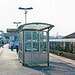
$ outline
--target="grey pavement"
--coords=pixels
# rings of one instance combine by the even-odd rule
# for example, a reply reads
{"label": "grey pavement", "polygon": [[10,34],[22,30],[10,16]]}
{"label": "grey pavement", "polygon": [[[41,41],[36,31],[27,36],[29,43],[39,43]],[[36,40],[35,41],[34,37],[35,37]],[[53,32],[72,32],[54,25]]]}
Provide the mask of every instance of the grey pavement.
{"label": "grey pavement", "polygon": [[50,53],[49,57],[50,55],[49,61],[50,59],[50,68],[51,66],[50,71],[51,74],[49,75],[75,75],[75,60],[73,60],[63,57],[55,55]]}
{"label": "grey pavement", "polygon": [[23,67],[21,64],[21,62],[20,64],[17,57],[17,53],[14,51],[10,51],[12,50],[8,49],[8,45],[6,45],[4,49],[1,50],[3,50],[1,55],[0,56],[0,75],[40,75],[44,74],[40,71],[27,67]]}
{"label": "grey pavement", "polygon": [[49,61],[50,59],[49,63],[50,61],[50,66],[48,67],[30,67],[22,66],[20,62],[19,63],[16,51],[10,51],[12,50],[8,49],[8,45],[5,45],[3,49],[2,47],[0,50],[1,50],[0,59],[0,75],[75,75],[75,63],[74,62],[75,60],[72,60],[62,57],[52,54],[48,55],[50,56]]}

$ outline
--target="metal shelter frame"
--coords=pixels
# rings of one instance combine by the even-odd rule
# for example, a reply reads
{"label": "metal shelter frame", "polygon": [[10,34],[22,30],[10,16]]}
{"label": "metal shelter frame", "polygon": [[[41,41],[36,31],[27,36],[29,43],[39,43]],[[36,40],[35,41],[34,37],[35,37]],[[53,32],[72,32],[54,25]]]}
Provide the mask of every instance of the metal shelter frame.
{"label": "metal shelter frame", "polygon": [[[19,58],[24,66],[26,61],[25,59],[30,60],[28,58],[25,58],[29,55],[25,56],[26,53],[24,45],[25,43],[24,39],[25,41],[25,34],[24,36],[25,31],[31,31],[31,44],[33,49],[33,42],[32,44],[33,38],[32,33],[33,31],[38,32],[42,32],[40,31],[48,33],[47,34],[46,38],[47,37],[46,39],[48,41],[46,42],[47,46],[47,51],[46,49],[47,55],[46,53],[47,57],[46,55],[47,59],[47,64],[49,67],[49,31],[55,26],[47,23],[40,23],[36,22],[34,23],[30,23],[24,24],[18,27],[19,34],[21,31],[22,35],[18,35],[24,37],[19,39],[22,39],[23,44],[22,45],[22,53],[20,52],[21,50],[19,48],[19,54],[18,52]],[[39,52],[41,52],[40,49],[41,51],[40,46],[40,41],[39,42]],[[39,35],[38,39],[40,40],[40,37]],[[32,62],[32,58],[30,59]],[[39,59],[38,57],[37,61]],[[33,57],[33,59],[34,59],[34,58]],[[28,63],[29,63],[29,62],[28,61]]]}

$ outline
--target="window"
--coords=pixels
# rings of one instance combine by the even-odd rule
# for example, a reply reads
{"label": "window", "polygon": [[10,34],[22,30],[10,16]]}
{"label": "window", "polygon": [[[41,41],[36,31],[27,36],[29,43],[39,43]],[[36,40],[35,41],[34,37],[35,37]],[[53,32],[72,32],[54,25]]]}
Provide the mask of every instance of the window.
{"label": "window", "polygon": [[46,49],[46,38],[44,42],[44,33],[40,31],[24,31],[24,44],[25,42],[24,46],[25,44],[24,48],[25,46],[25,51],[29,51],[29,52],[34,51],[37,52],[35,51],[39,51],[40,48],[41,51],[45,51]]}
{"label": "window", "polygon": [[24,48],[25,46],[25,51],[31,51],[32,50],[31,43],[31,32],[29,31],[24,31],[24,44],[25,42],[24,46],[25,44]]}

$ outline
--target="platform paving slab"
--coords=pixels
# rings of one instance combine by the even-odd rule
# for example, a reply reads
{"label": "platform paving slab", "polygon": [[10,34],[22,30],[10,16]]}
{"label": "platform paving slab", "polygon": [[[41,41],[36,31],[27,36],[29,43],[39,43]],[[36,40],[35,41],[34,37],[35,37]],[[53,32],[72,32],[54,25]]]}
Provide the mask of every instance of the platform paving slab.
{"label": "platform paving slab", "polygon": [[49,67],[32,67],[22,66],[22,64],[18,61],[18,57],[16,51],[14,51],[16,50],[12,51],[9,49],[8,48],[8,44],[3,47],[5,48],[2,48],[2,52],[0,56],[0,75],[75,75],[75,69],[74,65],[75,67],[74,60],[70,60],[69,62],[69,59],[62,57],[52,54],[49,55]]}

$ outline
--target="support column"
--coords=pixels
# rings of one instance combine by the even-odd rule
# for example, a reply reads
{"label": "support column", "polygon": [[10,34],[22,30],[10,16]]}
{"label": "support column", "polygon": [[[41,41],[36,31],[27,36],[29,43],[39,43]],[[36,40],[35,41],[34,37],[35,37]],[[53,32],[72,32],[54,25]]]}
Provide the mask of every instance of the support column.
{"label": "support column", "polygon": [[49,65],[49,29],[47,32],[47,56],[48,54],[47,58],[48,56],[47,63],[48,67]]}

